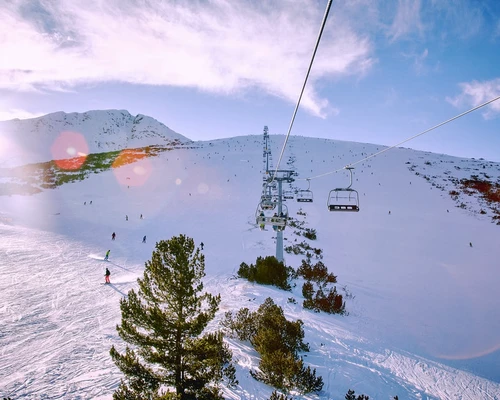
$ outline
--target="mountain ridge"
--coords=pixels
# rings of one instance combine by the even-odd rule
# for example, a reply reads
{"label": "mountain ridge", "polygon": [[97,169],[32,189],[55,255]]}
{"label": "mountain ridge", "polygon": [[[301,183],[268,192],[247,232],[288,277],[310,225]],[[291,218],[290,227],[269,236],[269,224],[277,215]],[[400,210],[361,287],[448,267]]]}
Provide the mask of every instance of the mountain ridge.
{"label": "mountain ridge", "polygon": [[58,159],[72,158],[79,155],[142,147],[153,145],[167,145],[191,142],[191,140],[176,132],[154,118],[141,114],[134,116],[125,110],[92,110],[82,113],[68,113],[60,111],[31,119],[0,121],[0,167],[12,167],[21,165]]}

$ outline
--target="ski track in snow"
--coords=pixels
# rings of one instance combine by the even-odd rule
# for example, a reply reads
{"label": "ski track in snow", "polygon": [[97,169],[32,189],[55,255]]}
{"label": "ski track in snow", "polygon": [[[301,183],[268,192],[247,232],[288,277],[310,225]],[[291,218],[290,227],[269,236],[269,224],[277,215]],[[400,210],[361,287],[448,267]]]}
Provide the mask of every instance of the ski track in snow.
{"label": "ski track in snow", "polygon": [[[355,298],[346,300],[350,316],[334,316],[303,310],[300,280],[291,293],[234,278],[240,262],[255,262],[256,256],[274,254],[273,231],[261,232],[253,224],[253,215],[260,192],[261,138],[243,137],[198,144],[196,149],[168,152],[152,160],[153,169],[160,172],[143,187],[125,189],[116,182],[113,172],[98,174],[85,181],[29,197],[0,198],[2,220],[10,223],[0,224],[0,356],[0,396],[31,399],[110,399],[122,376],[109,357],[110,346],[124,346],[114,329],[120,320],[119,299],[136,286],[136,279],[142,275],[144,261],[150,258],[154,242],[183,232],[205,243],[206,268],[205,289],[222,295],[220,310],[208,329],[216,329],[225,312],[247,306],[253,311],[269,296],[284,309],[287,318],[302,319],[310,352],[302,354],[306,364],[316,369],[326,384],[319,395],[294,396],[299,399],[342,399],[350,387],[375,399],[388,399],[397,394],[400,399],[500,399],[500,384],[464,370],[451,367],[435,353],[473,352],[484,342],[485,347],[498,344],[498,299],[493,293],[500,277],[492,262],[500,255],[496,249],[500,230],[479,217],[455,210],[451,201],[408,170],[404,162],[421,158],[422,152],[398,149],[358,167],[355,182],[361,197],[360,215],[326,215],[324,200],[334,178],[312,183],[316,201],[311,205],[288,202],[292,217],[300,207],[307,212],[306,226],[318,229],[318,239],[310,244],[324,249],[325,263],[339,278],[338,290],[345,284]],[[361,151],[373,151],[379,146],[343,143],[327,148],[324,140],[291,138],[289,155],[302,177],[327,170],[355,159]],[[224,391],[227,399],[266,399],[273,389],[254,380],[248,372],[258,367],[258,355],[250,344],[228,338],[237,370],[238,388]],[[286,228],[285,245],[295,242],[294,229]],[[112,270],[111,285],[103,285],[106,265]],[[286,255],[287,261],[296,268],[303,257]],[[426,153],[421,162],[446,157]],[[112,249],[109,263],[102,260],[106,249]],[[83,199],[94,199],[94,205],[82,206]],[[476,248],[468,249],[469,237],[473,236]],[[412,180],[409,189],[393,191]],[[109,240],[112,231],[117,232],[117,241]],[[148,244],[141,244],[142,235],[148,235]],[[450,215],[433,209],[452,209]],[[336,181],[345,182],[345,176],[335,176]],[[432,204],[422,213],[421,204]],[[287,302],[293,296],[298,304]]]}

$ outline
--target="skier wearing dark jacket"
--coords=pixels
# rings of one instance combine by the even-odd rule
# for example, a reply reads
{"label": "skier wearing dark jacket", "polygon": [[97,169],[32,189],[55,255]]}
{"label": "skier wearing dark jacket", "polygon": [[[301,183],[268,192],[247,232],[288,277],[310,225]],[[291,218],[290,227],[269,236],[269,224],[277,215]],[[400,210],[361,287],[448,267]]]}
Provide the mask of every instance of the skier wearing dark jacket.
{"label": "skier wearing dark jacket", "polygon": [[105,277],[105,284],[110,284],[110,272],[108,268],[106,268]]}

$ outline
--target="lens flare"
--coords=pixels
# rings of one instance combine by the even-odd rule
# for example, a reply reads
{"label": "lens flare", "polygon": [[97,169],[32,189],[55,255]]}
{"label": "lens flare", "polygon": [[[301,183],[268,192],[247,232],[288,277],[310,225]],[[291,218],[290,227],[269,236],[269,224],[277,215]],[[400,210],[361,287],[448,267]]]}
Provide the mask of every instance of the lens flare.
{"label": "lens flare", "polygon": [[118,181],[121,185],[132,186],[143,186],[149,178],[152,172],[152,166],[145,152],[139,149],[125,149],[117,156],[112,165],[113,171]]}
{"label": "lens flare", "polygon": [[83,135],[76,132],[64,131],[55,140],[51,147],[51,151],[52,157],[59,168],[66,170],[75,170],[80,168],[85,161],[89,150],[87,143]]}
{"label": "lens flare", "polygon": [[466,360],[486,356],[500,350],[500,344],[496,344],[488,348],[477,349],[473,351],[454,354],[436,354],[435,356],[439,358],[450,360]]}

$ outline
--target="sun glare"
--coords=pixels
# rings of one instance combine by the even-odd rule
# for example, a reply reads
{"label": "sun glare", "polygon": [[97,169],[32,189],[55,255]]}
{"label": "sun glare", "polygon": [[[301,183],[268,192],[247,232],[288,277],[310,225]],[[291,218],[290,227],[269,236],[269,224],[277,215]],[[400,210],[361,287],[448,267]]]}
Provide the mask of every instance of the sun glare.
{"label": "sun glare", "polygon": [[75,170],[80,168],[85,161],[89,150],[87,143],[83,135],[77,132],[65,131],[58,136],[51,147],[52,156],[57,166],[62,169],[67,170]]}
{"label": "sun glare", "polygon": [[116,158],[112,165],[113,171],[117,180],[121,185],[132,186],[141,186],[145,184],[151,175],[153,169],[150,161],[147,157],[147,155],[144,151],[140,150],[127,149],[122,151]]}

